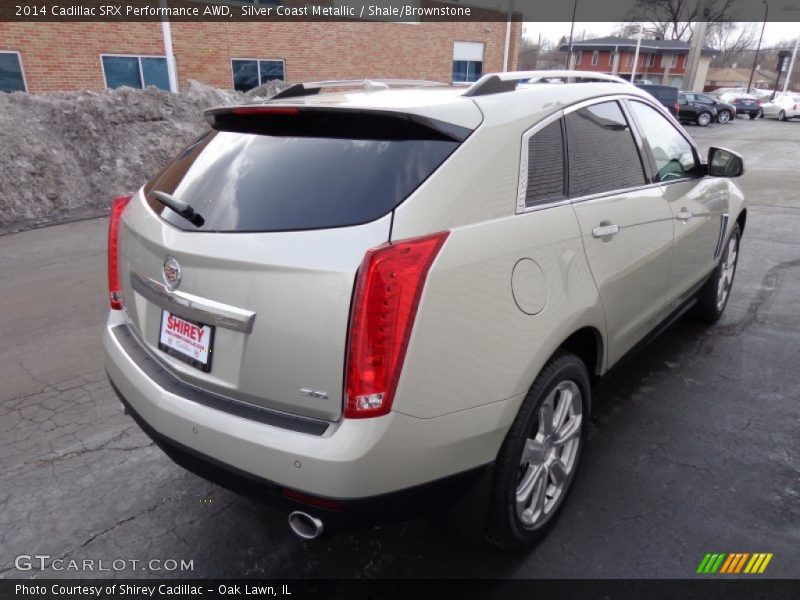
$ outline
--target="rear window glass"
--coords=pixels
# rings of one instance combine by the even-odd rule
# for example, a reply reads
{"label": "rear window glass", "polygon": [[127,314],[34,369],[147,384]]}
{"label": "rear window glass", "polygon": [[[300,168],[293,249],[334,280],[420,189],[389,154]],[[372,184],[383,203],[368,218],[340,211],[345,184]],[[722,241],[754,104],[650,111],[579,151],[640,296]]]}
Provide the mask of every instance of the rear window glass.
{"label": "rear window glass", "polygon": [[[369,131],[385,132],[394,128],[375,119],[372,128],[359,124],[352,126],[353,136],[348,138],[339,127],[335,132],[328,125],[327,135],[318,137],[307,126],[294,137],[282,123],[279,135],[238,131],[210,131],[190,145],[145,187],[150,206],[172,225],[185,230],[227,232],[259,232],[315,229],[357,225],[377,219],[394,209],[440,166],[460,143],[434,132],[431,139],[403,139],[402,131],[416,130],[415,138],[426,137],[410,124],[401,124],[382,139],[370,139]],[[165,192],[189,204],[204,220],[199,229],[152,197],[153,190]]]}

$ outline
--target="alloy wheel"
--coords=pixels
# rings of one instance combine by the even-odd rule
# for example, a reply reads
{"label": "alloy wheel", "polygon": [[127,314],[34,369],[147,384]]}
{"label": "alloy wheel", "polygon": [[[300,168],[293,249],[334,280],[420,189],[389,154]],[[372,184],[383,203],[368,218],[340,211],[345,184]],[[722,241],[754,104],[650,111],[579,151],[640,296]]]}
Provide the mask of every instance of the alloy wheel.
{"label": "alloy wheel", "polygon": [[781,110],[778,115],[778,120],[782,121],[786,120],[786,116],[785,111]]}
{"label": "alloy wheel", "polygon": [[738,256],[738,236],[733,235],[729,241],[725,253],[722,260],[717,287],[717,309],[721,311],[724,306],[730,292],[736,268]]}
{"label": "alloy wheel", "polygon": [[727,111],[721,111],[718,116],[718,121],[723,124],[729,122],[731,117],[730,118],[730,113]]}
{"label": "alloy wheel", "polygon": [[697,120],[698,125],[702,126],[706,126],[710,123],[711,119],[711,117],[710,113],[705,113],[705,112],[698,115]]}
{"label": "alloy wheel", "polygon": [[553,514],[564,497],[576,468],[583,423],[583,401],[580,389],[574,381],[561,381],[550,393],[539,407],[536,422],[522,452],[515,498],[517,515],[523,525],[529,528],[536,528],[542,524]]}

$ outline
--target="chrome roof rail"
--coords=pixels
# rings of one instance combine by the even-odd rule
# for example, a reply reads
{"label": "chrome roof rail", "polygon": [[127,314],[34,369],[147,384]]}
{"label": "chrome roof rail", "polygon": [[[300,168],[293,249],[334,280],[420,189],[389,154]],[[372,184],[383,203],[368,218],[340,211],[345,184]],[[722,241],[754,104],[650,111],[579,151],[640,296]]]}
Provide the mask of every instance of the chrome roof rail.
{"label": "chrome roof rail", "polygon": [[306,96],[318,94],[323,88],[361,88],[366,92],[389,89],[391,87],[429,87],[450,85],[444,83],[426,80],[404,79],[360,79],[356,80],[336,80],[309,82],[295,84],[274,95],[269,99],[277,99]]}
{"label": "chrome roof rail", "polygon": [[485,74],[462,95],[467,96],[480,96],[516,90],[518,83],[533,83],[559,79],[569,83],[582,82],[599,82],[630,83],[619,77],[603,73],[588,71],[566,70],[539,70],[535,71],[515,71]]}

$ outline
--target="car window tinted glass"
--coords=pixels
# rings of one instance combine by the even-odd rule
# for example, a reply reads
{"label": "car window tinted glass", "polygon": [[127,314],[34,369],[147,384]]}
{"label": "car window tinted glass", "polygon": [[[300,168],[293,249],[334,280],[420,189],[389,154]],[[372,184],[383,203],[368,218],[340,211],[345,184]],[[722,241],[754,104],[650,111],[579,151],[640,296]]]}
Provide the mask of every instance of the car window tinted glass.
{"label": "car window tinted glass", "polygon": [[638,186],[646,182],[640,157],[630,127],[617,103],[613,101],[593,105],[568,114],[564,119],[568,136],[569,192],[570,197],[582,196]]}
{"label": "car window tinted glass", "polygon": [[[374,220],[388,213],[407,197],[436,169],[459,144],[453,141],[422,139],[395,140],[278,136],[222,131],[211,131],[190,145],[145,187],[150,206],[167,221],[178,228],[195,231],[241,232],[302,230],[356,225]],[[204,224],[198,229],[152,197],[152,190],[167,192],[188,203],[204,218]]]}
{"label": "car window tinted glass", "polygon": [[640,102],[631,101],[629,105],[655,161],[656,181],[665,182],[679,179],[700,177],[700,172],[699,166],[696,162],[692,146],[665,117],[653,108]]}
{"label": "car window tinted glass", "polygon": [[527,167],[528,173],[526,193],[526,206],[553,200],[563,199],[565,195],[564,183],[565,179],[563,139],[562,140],[561,121],[557,120],[537,132],[528,139],[528,162]]}
{"label": "car window tinted glass", "polygon": [[713,104],[715,102],[714,99],[709,96],[705,95],[696,95],[696,99],[701,102],[707,103],[711,103]]}

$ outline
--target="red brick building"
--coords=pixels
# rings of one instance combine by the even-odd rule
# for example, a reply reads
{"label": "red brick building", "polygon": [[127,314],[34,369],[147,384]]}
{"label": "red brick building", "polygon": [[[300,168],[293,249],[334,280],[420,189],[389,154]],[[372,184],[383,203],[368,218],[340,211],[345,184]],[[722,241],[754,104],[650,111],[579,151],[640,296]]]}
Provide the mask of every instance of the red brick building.
{"label": "red brick building", "polygon": [[[605,37],[572,43],[571,67],[575,69],[601,72],[616,75],[629,80],[634,72],[634,60],[638,40],[618,37]],[[635,80],[648,80],[655,84],[672,86],[683,90],[687,59],[689,51],[689,43],[676,40],[656,40],[642,39],[639,49],[639,54],[635,67]],[[710,48],[702,48],[697,79],[705,82],[709,64],[715,50]],[[562,44],[561,51],[568,50],[568,46]]]}
{"label": "red brick building", "polygon": [[78,22],[64,23],[0,22],[0,90],[36,93],[52,91],[99,90],[120,85],[170,87],[164,39],[171,37],[179,89],[191,78],[216,87],[246,89],[271,78],[292,81],[359,78],[411,78],[443,81],[474,80],[482,73],[515,69],[522,23],[514,23],[507,38],[506,22],[478,22],[404,23],[361,21],[323,23],[303,22],[171,22],[167,29],[159,22]]}

